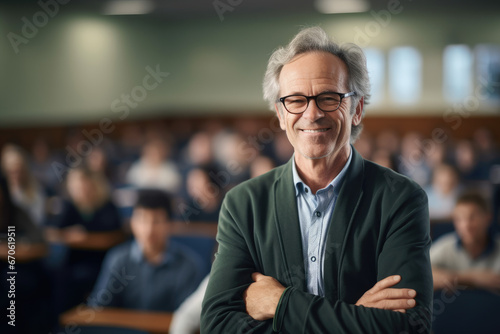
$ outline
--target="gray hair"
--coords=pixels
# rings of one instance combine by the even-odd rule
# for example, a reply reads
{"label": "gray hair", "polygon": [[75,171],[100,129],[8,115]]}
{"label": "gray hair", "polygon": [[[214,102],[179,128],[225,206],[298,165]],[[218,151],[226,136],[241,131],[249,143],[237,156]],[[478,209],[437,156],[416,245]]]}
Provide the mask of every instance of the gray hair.
{"label": "gray hair", "polygon": [[[370,86],[365,56],[361,48],[355,44],[349,43],[340,45],[332,41],[321,27],[312,27],[301,30],[286,47],[281,47],[274,51],[269,60],[263,83],[263,90],[264,98],[269,104],[270,108],[274,111],[274,107],[279,98],[280,87],[279,84],[279,78],[282,68],[299,54],[310,52],[319,51],[331,53],[341,59],[347,66],[349,74],[348,84],[350,91],[356,92],[356,95],[353,99],[351,114],[355,114],[355,108],[362,97],[364,97],[364,105],[368,104],[370,96]],[[355,142],[362,129],[362,124],[351,126],[351,143]],[[365,111],[363,106],[362,117]]]}

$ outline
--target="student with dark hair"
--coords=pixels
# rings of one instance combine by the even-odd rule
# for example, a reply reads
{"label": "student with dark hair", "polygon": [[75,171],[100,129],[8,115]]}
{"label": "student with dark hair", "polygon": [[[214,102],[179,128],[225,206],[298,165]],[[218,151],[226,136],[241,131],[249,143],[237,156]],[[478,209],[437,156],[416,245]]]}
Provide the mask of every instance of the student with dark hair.
{"label": "student with dark hair", "polygon": [[169,239],[172,227],[170,219],[171,215],[171,200],[164,191],[149,189],[139,191],[137,201],[131,219],[131,229],[135,239],[117,246],[108,253],[102,267],[98,280],[88,301],[89,306],[104,306],[143,310],[165,311],[172,312],[195,290],[204,277],[202,261],[196,253],[179,242]]}
{"label": "student with dark hair", "polygon": [[466,286],[496,291],[500,291],[500,238],[494,235],[490,231],[491,217],[489,205],[483,196],[477,193],[469,192],[461,195],[457,200],[453,213],[454,232],[443,236],[436,241],[431,248],[430,255],[432,266],[434,286],[434,290],[445,289],[454,289],[460,286]]}

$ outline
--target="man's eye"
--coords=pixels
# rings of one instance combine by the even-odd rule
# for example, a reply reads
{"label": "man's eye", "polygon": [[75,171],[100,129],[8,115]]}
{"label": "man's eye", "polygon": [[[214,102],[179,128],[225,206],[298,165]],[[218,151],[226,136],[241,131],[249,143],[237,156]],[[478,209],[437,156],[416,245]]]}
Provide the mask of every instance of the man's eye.
{"label": "man's eye", "polygon": [[339,101],[338,97],[333,95],[328,95],[330,96],[326,95],[328,96],[322,96],[321,99],[322,101],[327,102],[337,102]]}

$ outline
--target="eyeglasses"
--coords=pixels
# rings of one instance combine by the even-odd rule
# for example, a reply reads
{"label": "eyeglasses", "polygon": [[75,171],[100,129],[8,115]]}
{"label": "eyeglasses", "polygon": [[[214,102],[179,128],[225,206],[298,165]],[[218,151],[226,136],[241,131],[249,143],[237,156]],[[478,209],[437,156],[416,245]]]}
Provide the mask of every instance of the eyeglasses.
{"label": "eyeglasses", "polygon": [[333,92],[325,92],[315,96],[295,95],[290,95],[283,97],[279,98],[279,100],[287,111],[293,114],[300,114],[306,111],[307,108],[311,99],[314,99],[317,106],[321,111],[326,112],[331,112],[337,110],[340,106],[344,98],[356,95],[356,92],[341,93]]}

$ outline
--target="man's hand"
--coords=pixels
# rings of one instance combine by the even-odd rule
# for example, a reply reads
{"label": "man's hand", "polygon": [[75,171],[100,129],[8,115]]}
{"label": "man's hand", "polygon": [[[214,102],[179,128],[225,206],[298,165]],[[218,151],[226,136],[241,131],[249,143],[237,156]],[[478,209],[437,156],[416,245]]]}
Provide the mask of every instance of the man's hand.
{"label": "man's hand", "polygon": [[249,315],[256,320],[265,320],[273,318],[278,304],[282,294],[285,289],[277,280],[272,277],[263,275],[263,274],[256,272],[252,274],[253,283],[246,289],[243,296],[246,306],[246,310]]}
{"label": "man's hand", "polygon": [[357,301],[355,305],[383,309],[391,310],[399,312],[406,313],[406,310],[413,308],[416,304],[415,298],[416,294],[416,291],[412,289],[402,288],[389,288],[396,284],[401,280],[401,276],[397,275],[393,275],[379,281],[369,290],[365,292],[361,298]]}

